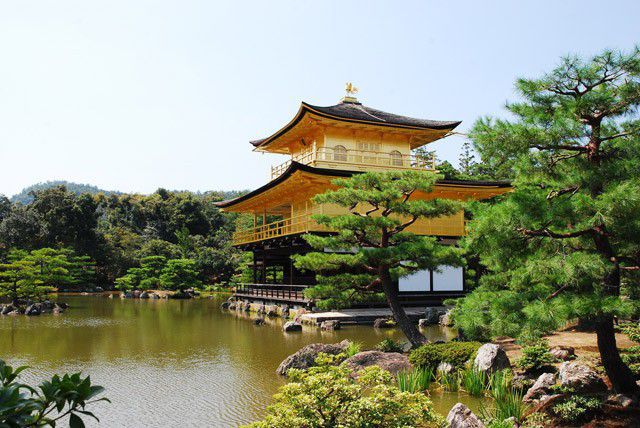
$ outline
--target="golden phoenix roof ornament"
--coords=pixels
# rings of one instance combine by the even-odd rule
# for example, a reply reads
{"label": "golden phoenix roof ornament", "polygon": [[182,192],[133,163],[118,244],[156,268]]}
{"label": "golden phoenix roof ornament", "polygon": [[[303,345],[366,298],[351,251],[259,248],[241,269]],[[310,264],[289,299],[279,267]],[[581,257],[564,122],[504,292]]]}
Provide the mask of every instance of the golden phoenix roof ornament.
{"label": "golden phoenix roof ornament", "polygon": [[358,92],[358,88],[354,86],[352,82],[347,82],[345,88],[346,93],[347,97],[352,97]]}

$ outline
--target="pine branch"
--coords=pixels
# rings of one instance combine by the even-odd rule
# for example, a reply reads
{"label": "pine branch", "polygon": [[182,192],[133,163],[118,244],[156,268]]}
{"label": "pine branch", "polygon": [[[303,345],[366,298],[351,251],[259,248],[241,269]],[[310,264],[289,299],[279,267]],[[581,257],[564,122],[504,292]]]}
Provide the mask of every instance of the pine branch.
{"label": "pine branch", "polygon": [[596,229],[592,228],[587,229],[573,232],[566,232],[564,233],[551,231],[550,229],[546,228],[541,229],[533,230],[522,228],[517,228],[517,231],[523,234],[528,237],[549,237],[557,239],[565,239],[574,238],[578,237],[597,233]]}

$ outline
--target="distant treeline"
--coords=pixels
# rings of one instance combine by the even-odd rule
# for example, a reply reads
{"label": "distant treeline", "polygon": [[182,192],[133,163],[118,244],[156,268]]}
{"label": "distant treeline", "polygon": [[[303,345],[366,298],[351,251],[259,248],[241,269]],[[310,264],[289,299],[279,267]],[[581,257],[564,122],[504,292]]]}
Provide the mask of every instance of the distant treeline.
{"label": "distant treeline", "polygon": [[11,200],[0,195],[0,263],[5,263],[10,249],[31,250],[42,248],[68,248],[79,256],[88,256],[95,262],[97,284],[109,287],[130,268],[140,266],[140,260],[149,256],[162,256],[168,259],[190,259],[194,261],[200,280],[206,284],[227,282],[233,274],[238,264],[239,256],[229,243],[235,225],[235,215],[223,213],[215,206],[214,202],[241,194],[243,192],[208,192],[200,194],[183,191],[169,191],[161,189],[150,195],[128,194],[101,191],[93,186],[45,183],[33,186],[26,199],[22,193]]}

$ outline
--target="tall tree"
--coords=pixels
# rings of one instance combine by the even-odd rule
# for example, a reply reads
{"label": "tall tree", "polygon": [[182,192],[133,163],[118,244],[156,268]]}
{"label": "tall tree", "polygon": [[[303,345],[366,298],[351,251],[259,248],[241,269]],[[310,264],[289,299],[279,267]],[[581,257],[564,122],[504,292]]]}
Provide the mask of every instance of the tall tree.
{"label": "tall tree", "polygon": [[329,236],[307,235],[306,239],[315,249],[329,249],[333,252],[314,252],[296,258],[296,266],[319,272],[325,279],[318,286],[342,296],[361,292],[382,291],[399,326],[413,345],[423,344],[427,340],[409,319],[399,300],[398,278],[414,271],[425,269],[436,269],[441,265],[460,265],[460,253],[456,248],[439,244],[434,237],[420,236],[410,232],[406,229],[420,219],[451,215],[460,211],[461,205],[456,201],[440,199],[421,200],[416,198],[416,193],[429,193],[440,176],[427,171],[404,171],[398,172],[366,173],[333,181],[339,188],[314,197],[314,202],[320,204],[336,204],[348,209],[348,214],[334,216],[318,215],[313,217],[318,223],[340,232]]}
{"label": "tall tree", "polygon": [[460,172],[468,176],[473,174],[474,165],[476,164],[475,160],[474,151],[471,142],[466,138],[462,146],[462,151],[459,157],[459,166]]}
{"label": "tall tree", "polygon": [[639,285],[637,276],[631,276],[640,269],[640,125],[637,112],[640,105],[640,52],[637,48],[630,53],[606,51],[588,61],[573,57],[564,58],[556,69],[539,79],[519,79],[516,86],[523,100],[506,105],[514,120],[482,119],[475,124],[471,135],[483,159],[491,161],[496,169],[513,170],[515,190],[500,203],[481,209],[471,227],[471,245],[480,255],[490,273],[481,279],[481,286],[459,304],[456,314],[459,326],[469,335],[540,334],[558,327],[568,320],[579,318],[594,321],[602,364],[615,390],[625,393],[635,392],[637,388],[633,375],[620,358],[614,332],[614,317],[628,315],[636,300],[621,298],[622,282],[631,290]]}

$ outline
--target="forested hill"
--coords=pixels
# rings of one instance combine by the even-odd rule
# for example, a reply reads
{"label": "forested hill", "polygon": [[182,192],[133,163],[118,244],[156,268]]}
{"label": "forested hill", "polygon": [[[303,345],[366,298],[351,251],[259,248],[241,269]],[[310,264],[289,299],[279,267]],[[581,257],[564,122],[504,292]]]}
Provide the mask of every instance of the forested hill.
{"label": "forested hill", "polygon": [[49,181],[32,185],[25,188],[19,193],[10,198],[11,202],[18,203],[27,204],[33,201],[33,197],[31,193],[55,187],[60,185],[64,185],[68,191],[77,195],[85,193],[94,194],[102,193],[109,194],[122,194],[121,192],[104,190],[92,185],[75,183],[62,180],[58,180],[54,181]]}
{"label": "forested hill", "polygon": [[[31,193],[55,187],[63,184],[69,192],[79,195],[84,193],[93,194],[103,193],[107,195],[123,195],[123,192],[110,190],[105,190],[93,185],[70,182],[63,180],[57,180],[53,181],[49,181],[32,185],[25,188],[19,193],[10,198],[11,202],[16,203],[28,204],[33,201],[33,197]],[[241,191],[234,190],[230,191],[213,191],[223,199],[231,199],[241,195],[247,192],[246,190]]]}

